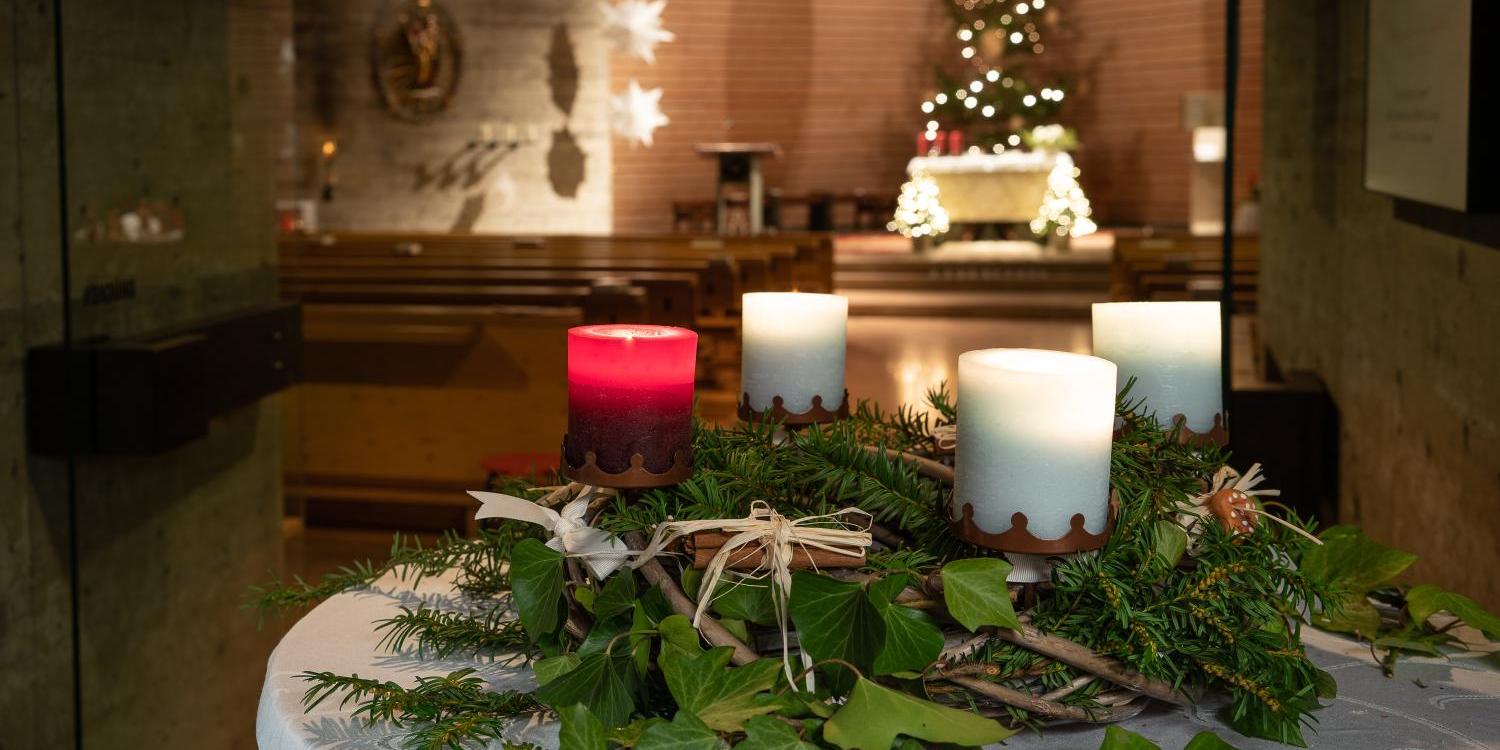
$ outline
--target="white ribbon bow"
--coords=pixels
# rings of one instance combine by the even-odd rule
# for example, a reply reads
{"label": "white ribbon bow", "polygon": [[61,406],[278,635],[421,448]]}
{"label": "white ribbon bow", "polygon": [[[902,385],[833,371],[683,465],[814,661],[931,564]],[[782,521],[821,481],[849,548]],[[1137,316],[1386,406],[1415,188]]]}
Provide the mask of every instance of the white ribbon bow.
{"label": "white ribbon bow", "polygon": [[603,581],[625,563],[630,550],[625,544],[605,531],[589,526],[585,518],[593,488],[586,488],[578,498],[568,503],[560,512],[547,508],[525,499],[499,493],[472,491],[467,493],[482,503],[475,515],[476,520],[490,518],[504,518],[540,525],[553,534],[546,546],[563,554],[567,557],[581,558],[597,580]]}

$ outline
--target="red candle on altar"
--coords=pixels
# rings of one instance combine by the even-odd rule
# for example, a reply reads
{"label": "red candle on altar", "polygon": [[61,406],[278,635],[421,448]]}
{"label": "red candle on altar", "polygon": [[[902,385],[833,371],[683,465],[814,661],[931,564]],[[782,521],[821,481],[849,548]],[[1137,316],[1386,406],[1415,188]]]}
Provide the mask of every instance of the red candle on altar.
{"label": "red candle on altar", "polygon": [[644,487],[671,484],[686,478],[691,472],[692,404],[698,334],[680,327],[631,324],[577,326],[568,333],[569,420],[563,447],[563,473],[579,482],[612,487]]}

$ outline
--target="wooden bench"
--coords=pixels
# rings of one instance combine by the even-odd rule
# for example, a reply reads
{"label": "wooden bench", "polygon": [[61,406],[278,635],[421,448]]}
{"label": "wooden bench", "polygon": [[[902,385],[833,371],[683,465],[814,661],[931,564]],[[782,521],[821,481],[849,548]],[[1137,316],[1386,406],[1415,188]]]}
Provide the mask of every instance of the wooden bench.
{"label": "wooden bench", "polygon": [[461,490],[482,488],[485,458],[497,453],[526,453],[554,450],[566,428],[566,330],[584,321],[578,308],[424,304],[310,303],[304,305],[303,381],[282,395],[284,467],[292,501],[323,505],[314,514],[369,514],[368,523],[410,526],[423,509],[438,506],[442,526],[472,514],[472,500]]}
{"label": "wooden bench", "polygon": [[[1117,237],[1111,264],[1111,297],[1120,301],[1219,300],[1223,288],[1221,242],[1218,237],[1171,236]],[[1248,236],[1236,238],[1235,255],[1231,271],[1232,294],[1236,309],[1243,312],[1254,311],[1257,303],[1258,279],[1258,238]]]}
{"label": "wooden bench", "polygon": [[297,267],[282,270],[282,285],[363,285],[368,284],[409,285],[433,288],[468,288],[499,285],[548,287],[565,286],[587,286],[591,287],[634,286],[645,291],[647,322],[691,327],[699,314],[705,312],[698,295],[698,276],[688,272],[635,271],[622,275],[583,269],[507,269],[372,267],[335,268]]}

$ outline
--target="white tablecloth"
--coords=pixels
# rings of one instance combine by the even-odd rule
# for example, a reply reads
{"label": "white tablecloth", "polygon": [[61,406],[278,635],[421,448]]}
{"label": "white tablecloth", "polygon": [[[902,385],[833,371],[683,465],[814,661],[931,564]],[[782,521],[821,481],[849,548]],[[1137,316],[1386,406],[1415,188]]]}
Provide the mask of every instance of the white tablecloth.
{"label": "white tablecloth", "polygon": [[[372,622],[392,615],[400,605],[461,606],[443,580],[430,579],[415,589],[387,579],[370,590],[337,595],[312,610],[291,629],[271,655],[257,715],[257,740],[262,750],[368,750],[400,748],[401,729],[385,724],[369,725],[337,707],[338,698],[330,699],[310,714],[303,713],[300,700],[306,686],[296,675],[306,670],[352,673],[410,685],[418,675],[441,675],[469,665],[497,689],[534,686],[529,669],[519,662],[461,659],[438,661],[380,651]],[[1435,658],[1402,659],[1392,680],[1382,676],[1365,645],[1308,629],[1305,638],[1311,660],[1337,677],[1340,696],[1315,715],[1317,724],[1304,732],[1310,747],[1358,750],[1480,750],[1500,748],[1500,671],[1473,655],[1455,656],[1451,661]],[[1214,718],[1214,706],[1201,706],[1195,710],[1159,707],[1122,724],[1169,749],[1182,747],[1193,734],[1209,728],[1242,750],[1284,748],[1279,744],[1243,738]],[[1095,748],[1103,731],[1100,727],[1077,725],[1049,730],[1043,738],[1023,733],[1008,740],[1007,748]],[[557,747],[556,724],[532,722],[516,726],[512,738]]]}
{"label": "white tablecloth", "polygon": [[1045,196],[1048,176],[1056,163],[1057,155],[1048,152],[1012,150],[997,154],[965,154],[946,156],[914,157],[908,164],[908,174],[927,173],[938,184],[938,199],[953,223],[995,222],[1018,223],[1028,222],[1036,216]]}

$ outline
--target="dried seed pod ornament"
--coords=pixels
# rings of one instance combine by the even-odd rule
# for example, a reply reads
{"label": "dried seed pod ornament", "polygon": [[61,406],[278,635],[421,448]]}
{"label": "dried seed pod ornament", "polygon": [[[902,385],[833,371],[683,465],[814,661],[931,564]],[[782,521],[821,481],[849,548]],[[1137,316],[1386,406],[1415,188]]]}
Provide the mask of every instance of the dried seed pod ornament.
{"label": "dried seed pod ornament", "polygon": [[1177,519],[1189,536],[1189,552],[1194,549],[1203,532],[1203,524],[1217,521],[1228,534],[1234,535],[1253,532],[1262,517],[1276,522],[1318,543],[1322,542],[1300,528],[1264,511],[1255,498],[1262,496],[1278,496],[1281,491],[1272,489],[1255,489],[1264,479],[1257,462],[1243,476],[1229,466],[1221,467],[1210,482],[1206,492],[1189,497]]}

